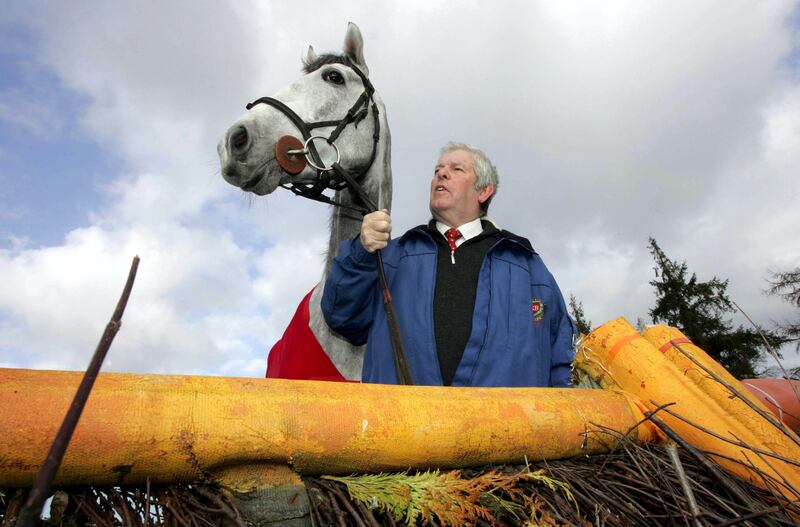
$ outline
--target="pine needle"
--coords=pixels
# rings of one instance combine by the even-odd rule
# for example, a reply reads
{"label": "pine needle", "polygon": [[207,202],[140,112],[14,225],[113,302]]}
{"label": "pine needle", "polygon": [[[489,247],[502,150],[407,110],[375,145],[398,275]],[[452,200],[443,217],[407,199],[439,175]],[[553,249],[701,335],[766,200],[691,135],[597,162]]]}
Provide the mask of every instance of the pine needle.
{"label": "pine needle", "polygon": [[526,471],[514,474],[502,474],[496,471],[489,471],[472,478],[462,478],[459,470],[444,472],[436,470],[411,474],[407,472],[399,473],[337,477],[329,476],[323,477],[344,484],[352,498],[372,508],[391,515],[395,521],[403,522],[410,526],[420,521],[436,521],[442,525],[460,525],[475,524],[479,519],[492,523],[496,516],[509,516],[521,521],[525,516],[525,508],[519,502],[525,503],[529,501],[518,484],[522,479],[539,483],[556,492],[563,492],[567,499],[578,507],[568,484],[545,475],[543,469],[535,472]]}
{"label": "pine needle", "polygon": [[415,525],[419,518],[429,521],[435,517],[444,525],[457,525],[472,522],[479,517],[490,519],[492,514],[484,507],[479,504],[479,492],[475,492],[481,485],[477,481],[460,479],[460,471],[442,472],[436,470],[411,474],[404,472],[400,473],[337,477],[327,476],[325,478],[343,483],[352,498],[389,514],[398,522],[405,522],[408,526]]}
{"label": "pine needle", "polygon": [[561,491],[565,495],[567,499],[575,505],[576,512],[580,515],[578,504],[571,490],[570,486],[567,482],[546,476],[544,468],[534,472],[531,472],[527,475],[528,479],[544,484],[546,487],[555,492]]}

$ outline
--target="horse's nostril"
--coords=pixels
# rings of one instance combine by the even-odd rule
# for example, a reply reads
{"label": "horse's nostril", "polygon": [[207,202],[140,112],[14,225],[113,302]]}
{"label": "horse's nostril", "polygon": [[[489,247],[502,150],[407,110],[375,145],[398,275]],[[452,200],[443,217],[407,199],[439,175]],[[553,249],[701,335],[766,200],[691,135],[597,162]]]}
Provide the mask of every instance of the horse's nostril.
{"label": "horse's nostril", "polygon": [[241,128],[231,135],[230,143],[233,149],[240,150],[246,147],[249,141],[249,136],[245,128]]}

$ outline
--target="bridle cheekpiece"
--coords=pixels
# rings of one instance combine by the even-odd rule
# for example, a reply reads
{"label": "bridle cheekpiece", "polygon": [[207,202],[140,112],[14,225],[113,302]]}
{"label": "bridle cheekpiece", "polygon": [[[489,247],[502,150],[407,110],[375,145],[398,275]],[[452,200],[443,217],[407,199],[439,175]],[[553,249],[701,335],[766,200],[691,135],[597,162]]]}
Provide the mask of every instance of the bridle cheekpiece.
{"label": "bridle cheekpiece", "polygon": [[[317,171],[316,181],[312,183],[290,182],[279,185],[295,194],[313,200],[366,213],[378,209],[363,189],[361,182],[375,160],[380,134],[379,109],[373,98],[374,88],[364,73],[355,65],[345,65],[353,70],[361,79],[364,90],[342,119],[308,123],[283,102],[271,97],[262,97],[246,105],[247,111],[261,103],[274,107],[288,118],[302,135],[303,141],[289,135],[281,137],[276,143],[276,159],[283,170],[292,175],[299,174],[307,164]],[[355,128],[371,112],[374,124],[372,152],[368,163],[363,169],[354,173],[349,169],[341,166],[339,150],[335,143],[346,127],[352,123]],[[355,206],[338,202],[323,193],[327,189],[337,191],[350,188],[362,202],[364,206]],[[336,160],[330,166],[326,166],[314,144],[315,140],[324,140],[336,153]],[[328,137],[313,134],[313,130],[326,127],[335,127]]]}

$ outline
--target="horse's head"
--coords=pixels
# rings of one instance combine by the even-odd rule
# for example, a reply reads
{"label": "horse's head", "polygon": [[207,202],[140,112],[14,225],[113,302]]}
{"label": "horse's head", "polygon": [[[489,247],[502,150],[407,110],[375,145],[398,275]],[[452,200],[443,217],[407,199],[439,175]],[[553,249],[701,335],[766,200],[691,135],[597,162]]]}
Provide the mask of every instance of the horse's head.
{"label": "horse's head", "polygon": [[[304,61],[305,75],[288,85],[270,98],[263,98],[248,106],[250,110],[230,127],[218,145],[222,176],[227,182],[244,190],[261,195],[269,194],[283,183],[307,184],[317,182],[319,172],[306,164],[303,156],[295,153],[287,155],[287,146],[278,146],[279,155],[276,160],[276,145],[285,145],[287,139],[296,138],[291,149],[299,149],[305,135],[312,134],[328,138],[337,128],[334,123],[346,119],[349,111],[355,110],[367,87],[371,96],[371,86],[366,78],[368,73],[363,54],[363,40],[357,25],[349,23],[342,55],[317,55],[310,46]],[[332,147],[324,140],[313,140],[312,146],[320,156],[316,159],[329,167],[336,159],[338,149],[341,166],[349,170],[365,170],[372,160],[373,147],[373,133],[378,119],[372,120],[370,106],[380,102],[369,97],[364,100],[364,112],[342,128]],[[312,127],[303,134],[303,125]],[[287,168],[287,159],[295,168]]]}

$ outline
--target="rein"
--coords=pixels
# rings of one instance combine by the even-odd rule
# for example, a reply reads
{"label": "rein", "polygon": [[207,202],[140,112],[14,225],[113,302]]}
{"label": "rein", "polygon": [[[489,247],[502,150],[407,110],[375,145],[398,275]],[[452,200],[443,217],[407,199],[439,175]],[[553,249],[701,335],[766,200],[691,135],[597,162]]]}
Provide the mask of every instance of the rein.
{"label": "rein", "polygon": [[[305,164],[295,162],[292,158],[304,154],[305,161],[317,171],[317,181],[313,183],[285,183],[280,186],[299,196],[366,214],[378,210],[376,205],[365,191],[361,183],[374,162],[380,137],[379,110],[373,98],[374,88],[366,75],[353,65],[348,65],[361,79],[364,91],[340,121],[322,121],[307,123],[300,116],[284,103],[271,97],[262,97],[246,105],[247,111],[261,103],[274,107],[288,118],[302,134],[303,143],[291,136],[284,136],[276,144],[276,159],[283,170],[291,174],[298,174],[305,168]],[[368,164],[359,173],[353,173],[339,164],[340,158],[335,142],[346,127],[352,123],[355,128],[371,112],[373,119],[373,146]],[[381,251],[376,249],[377,267],[393,352],[394,363],[399,384],[414,385],[407,357],[404,350],[399,326],[394,311]],[[314,139],[323,139],[337,152],[337,161],[326,167],[314,145]],[[345,204],[322,193],[327,189],[336,191],[347,189],[354,193],[363,206]],[[335,127],[328,137],[312,135],[312,130],[325,127]]]}

